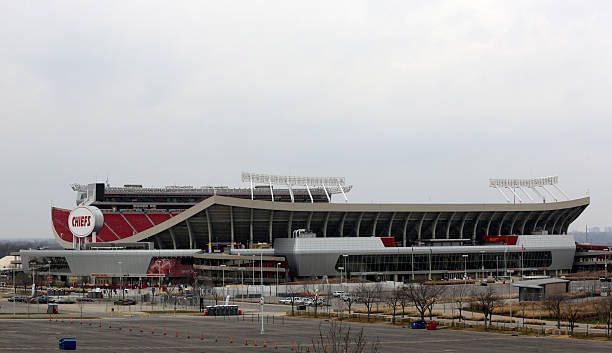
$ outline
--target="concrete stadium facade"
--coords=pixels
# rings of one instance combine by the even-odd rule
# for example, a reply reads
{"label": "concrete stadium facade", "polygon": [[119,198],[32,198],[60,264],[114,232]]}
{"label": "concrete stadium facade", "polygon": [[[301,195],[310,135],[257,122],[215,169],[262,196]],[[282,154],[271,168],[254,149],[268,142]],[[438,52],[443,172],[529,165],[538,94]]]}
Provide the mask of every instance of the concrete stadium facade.
{"label": "concrete stadium facade", "polygon": [[[156,249],[201,249],[210,251],[210,244],[219,242],[248,244],[263,243],[272,244],[276,238],[289,238],[295,229],[309,229],[319,237],[365,237],[376,236],[393,237],[399,246],[423,245],[433,241],[458,239],[467,244],[475,245],[480,243],[485,236],[494,235],[529,234],[566,234],[569,226],[591,202],[588,197],[566,201],[545,203],[496,204],[369,204],[347,203],[294,203],[244,199],[215,195],[202,201],[161,223],[122,239],[117,239],[115,243],[136,242],[152,242]],[[72,248],[73,244],[61,237],[54,228],[56,239],[65,248]]]}

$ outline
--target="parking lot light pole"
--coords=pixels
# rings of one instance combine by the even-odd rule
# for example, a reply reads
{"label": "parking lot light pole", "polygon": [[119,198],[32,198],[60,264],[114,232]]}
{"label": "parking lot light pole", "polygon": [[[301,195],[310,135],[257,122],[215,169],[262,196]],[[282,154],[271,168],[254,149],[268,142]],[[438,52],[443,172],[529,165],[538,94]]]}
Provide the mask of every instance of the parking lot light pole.
{"label": "parking lot light pole", "polygon": [[462,256],[464,260],[464,285],[468,284],[467,283],[467,260],[468,256],[467,254],[463,254]]}
{"label": "parking lot light pole", "polygon": [[279,267],[281,264],[279,261],[276,265],[276,296],[278,299],[278,295],[279,279]]}
{"label": "parking lot light pole", "polygon": [[261,329],[260,334],[264,335],[264,301],[263,292],[264,294],[263,287],[263,254],[264,253],[260,252],[260,297],[261,317]]}
{"label": "parking lot light pole", "polygon": [[223,293],[224,299],[226,295],[225,286],[225,274],[224,276],[226,266],[225,264],[221,264],[220,266],[222,270],[222,283]]}
{"label": "parking lot light pole", "polygon": [[481,257],[481,266],[482,280],[486,280],[485,279],[484,256],[485,251],[483,250],[480,251]]}
{"label": "parking lot light pole", "polygon": [[49,260],[47,261],[48,265],[48,269],[47,286],[47,291],[48,293],[51,283],[51,278],[50,274],[51,266],[51,260]]}
{"label": "parking lot light pole", "polygon": [[122,300],[126,299],[125,298],[124,292],[125,293],[123,286],[123,278],[122,265],[122,261],[118,261],[119,268],[120,280],[120,286],[122,294]]}
{"label": "parking lot light pole", "polygon": [[16,297],[16,292],[15,275],[15,265],[13,264],[12,274],[13,276],[13,285],[14,295],[13,300],[13,316],[17,315],[16,314],[16,303],[15,305],[16,300],[15,295]]}

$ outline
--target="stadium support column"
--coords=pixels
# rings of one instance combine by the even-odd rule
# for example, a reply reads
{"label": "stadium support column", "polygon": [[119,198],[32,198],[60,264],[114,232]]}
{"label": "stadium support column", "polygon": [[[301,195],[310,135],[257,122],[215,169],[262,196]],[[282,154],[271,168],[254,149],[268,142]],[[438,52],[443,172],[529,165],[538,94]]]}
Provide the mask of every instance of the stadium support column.
{"label": "stadium support column", "polygon": [[288,238],[291,238],[292,234],[292,227],[293,215],[293,211],[290,211],[288,226]]}
{"label": "stadium support column", "polygon": [[380,211],[379,213],[378,211],[373,222],[371,233],[371,236],[376,236],[376,231],[378,220],[380,215]]}
{"label": "stadium support column", "polygon": [[311,225],[313,214],[315,212],[311,211],[309,214],[307,221],[306,228],[309,232],[311,229]]}
{"label": "stadium support column", "polygon": [[189,249],[194,249],[194,239],[191,225],[188,219],[186,219],[185,222],[187,227],[189,242]]}
{"label": "stadium support column", "polygon": [[171,239],[173,247],[173,249],[177,249],[176,240],[176,238],[174,232],[172,228],[171,229],[170,227],[169,232]]}
{"label": "stadium support column", "polygon": [[208,213],[208,209],[206,209],[205,212],[207,222],[208,240],[208,253],[212,253],[212,229],[209,212]]}
{"label": "stadium support column", "polygon": [[251,246],[252,248],[253,240],[253,210],[251,207],[250,211],[250,215],[249,232],[249,237]]}
{"label": "stadium support column", "polygon": [[406,218],[403,225],[402,238],[402,246],[405,247],[407,246],[407,227],[411,213],[406,214]]}
{"label": "stadium support column", "polygon": [[330,212],[327,212],[324,222],[323,227],[323,237],[327,237],[327,228]]}
{"label": "stadium support column", "polygon": [[459,232],[460,239],[463,239],[463,231],[467,217],[470,214],[467,212],[463,215],[462,219]]}
{"label": "stadium support column", "polygon": [[359,237],[360,235],[360,228],[364,212],[361,212],[359,216],[357,221],[356,232],[356,236]]}
{"label": "stadium support column", "polygon": [[515,216],[514,216],[512,221],[511,224],[510,229],[510,233],[508,234],[515,234],[514,231],[514,226],[517,220],[521,213],[522,212],[516,212]]}
{"label": "stadium support column", "polygon": [[453,212],[449,217],[447,222],[445,234],[446,239],[449,239],[450,237],[450,230],[452,223],[452,221],[456,213],[457,212]]}
{"label": "stadium support column", "polygon": [[482,214],[482,212],[481,212],[477,214],[475,220],[474,219],[474,224],[472,238],[472,244],[475,245],[476,241],[476,237],[477,229],[480,218]]}
{"label": "stadium support column", "polygon": [[427,213],[423,213],[418,224],[417,229],[417,238],[419,243],[421,242],[422,238],[422,226]]}
{"label": "stadium support column", "polygon": [[272,182],[270,179],[269,184],[269,185],[271,196],[271,201],[274,202],[274,196]]}
{"label": "stadium support column", "polygon": [[272,244],[273,240],[273,223],[274,211],[272,210],[270,211],[269,226],[269,244]]}
{"label": "stadium support column", "polygon": [[339,229],[339,236],[342,237],[343,237],[344,227],[345,221],[347,214],[345,211],[342,217]]}
{"label": "stadium support column", "polygon": [[532,228],[532,233],[536,232],[537,228],[538,225],[541,220],[541,219],[545,212],[539,212],[538,216],[534,222]]}
{"label": "stadium support column", "polygon": [[387,231],[387,236],[390,237],[391,237],[393,222],[396,215],[396,212],[393,212],[390,219]]}
{"label": "stadium support column", "polygon": [[234,228],[233,209],[232,205],[231,207],[230,205],[230,238],[231,236],[230,245],[230,249],[233,250],[234,248],[234,243],[235,239]]}
{"label": "stadium support column", "polygon": [[502,217],[498,225],[498,228],[497,235],[501,235],[503,228],[503,224],[506,218],[509,213],[508,212],[504,212],[506,213],[503,213]]}
{"label": "stadium support column", "polygon": [[522,222],[520,228],[520,234],[525,234],[525,228],[526,224],[531,216],[533,212],[529,212],[525,217]]}
{"label": "stadium support column", "polygon": [[436,233],[437,225],[441,216],[441,212],[439,212],[434,221],[432,225],[432,239],[436,239]]}

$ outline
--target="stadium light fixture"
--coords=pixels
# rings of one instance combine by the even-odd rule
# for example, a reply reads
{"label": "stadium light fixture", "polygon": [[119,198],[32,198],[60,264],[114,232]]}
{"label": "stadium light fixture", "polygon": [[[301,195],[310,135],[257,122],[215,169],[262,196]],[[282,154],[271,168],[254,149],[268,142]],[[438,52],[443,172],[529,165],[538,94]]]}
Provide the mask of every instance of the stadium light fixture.
{"label": "stadium light fixture", "polygon": [[[542,200],[542,202],[546,203],[546,197],[549,196],[556,202],[560,199],[570,200],[566,193],[557,186],[559,180],[558,176],[548,176],[539,178],[519,179],[499,178],[489,179],[489,186],[499,191],[508,203],[516,202],[517,200],[521,203],[525,201],[523,199],[517,191],[521,191],[522,195],[531,201],[535,201],[532,195],[527,192],[529,190],[538,198]],[[504,189],[510,192],[511,196],[513,196],[513,201],[508,197],[504,191]],[[551,190],[555,190],[558,195],[555,195]]]}
{"label": "stadium light fixture", "polygon": [[[347,203],[348,201],[346,194],[352,187],[346,184],[345,177],[335,177],[331,176],[321,177],[290,176],[262,174],[247,172],[242,172],[242,182],[250,182],[251,192],[251,197],[253,200],[253,192],[254,184],[266,185],[270,187],[271,196],[273,193],[272,185],[277,185],[288,186],[292,202],[294,202],[293,191],[293,187],[297,186],[301,186],[307,189],[311,202],[314,202],[310,188],[323,188],[327,198],[331,203],[331,195],[341,193]],[[272,202],[274,200],[272,195]]]}

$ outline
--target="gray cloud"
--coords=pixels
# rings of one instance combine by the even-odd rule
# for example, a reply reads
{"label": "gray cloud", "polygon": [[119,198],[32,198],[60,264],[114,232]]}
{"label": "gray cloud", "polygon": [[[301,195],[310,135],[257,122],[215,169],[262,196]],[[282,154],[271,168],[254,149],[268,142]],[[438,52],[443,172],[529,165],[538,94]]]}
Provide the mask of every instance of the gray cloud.
{"label": "gray cloud", "polygon": [[366,202],[502,202],[501,196],[486,187],[487,177],[561,176],[561,186],[574,197],[592,193],[592,205],[574,226],[610,224],[608,214],[612,209],[610,153],[611,70],[612,52],[608,38],[612,6],[608,2],[548,1],[479,2],[475,1],[269,2],[153,2],[66,2],[5,2],[0,5],[0,69],[2,174],[3,192],[0,237],[49,235],[49,203],[70,208],[75,202],[68,183],[110,179],[111,183],[239,185],[239,171],[250,170],[283,174],[346,175],[355,186],[351,200]]}

